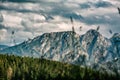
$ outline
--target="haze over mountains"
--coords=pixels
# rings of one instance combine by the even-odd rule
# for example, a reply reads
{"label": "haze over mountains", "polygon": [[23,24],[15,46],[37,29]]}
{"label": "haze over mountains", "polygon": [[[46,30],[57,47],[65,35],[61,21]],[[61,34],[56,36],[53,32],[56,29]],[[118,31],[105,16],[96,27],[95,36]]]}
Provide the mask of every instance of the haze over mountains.
{"label": "haze over mountains", "polygon": [[92,29],[83,34],[84,35],[79,35],[76,33],[72,31],[54,32],[49,33],[45,33],[41,35],[29,40],[17,45],[0,50],[0,53],[7,54],[12,54],[20,56],[27,56],[32,57],[43,58],[57,61],[70,63],[80,65],[92,67],[92,68],[97,69],[107,70],[111,72],[115,69],[119,72],[120,68],[120,64],[119,66],[120,60],[120,34],[118,33],[115,34],[109,39],[101,35],[97,30]]}

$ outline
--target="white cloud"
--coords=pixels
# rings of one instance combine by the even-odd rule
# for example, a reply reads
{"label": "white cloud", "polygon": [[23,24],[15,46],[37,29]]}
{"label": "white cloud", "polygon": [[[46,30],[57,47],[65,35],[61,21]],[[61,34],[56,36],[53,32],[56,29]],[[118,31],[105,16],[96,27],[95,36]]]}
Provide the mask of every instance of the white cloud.
{"label": "white cloud", "polygon": [[84,3],[89,1],[87,0],[67,0],[67,2],[76,3]]}
{"label": "white cloud", "polygon": [[[88,30],[92,28],[92,29],[96,29],[96,28],[99,24],[101,27],[100,31],[103,35],[108,36],[109,36],[108,30],[111,29],[115,31],[113,32],[119,32],[119,25],[120,15],[118,14],[117,7],[118,6],[120,5],[120,1],[118,0],[76,0],[72,1],[74,0],[39,0],[39,2],[33,3],[28,2],[18,3],[8,2],[0,4],[1,13],[2,13],[4,19],[2,23],[3,27],[0,27],[0,30],[2,34],[0,34],[2,41],[0,41],[0,43],[6,44],[10,44],[10,42],[6,40],[10,40],[11,32],[11,31],[15,30],[16,31],[15,38],[17,42],[18,43],[19,43],[25,40],[29,37],[30,38],[32,38],[39,35],[43,33],[57,31],[64,31],[71,30],[71,26],[72,26],[69,19],[69,16],[73,16],[75,29],[77,33],[82,34],[86,32]],[[79,31],[79,27],[82,26],[82,31]]]}
{"label": "white cloud", "polygon": [[1,29],[3,30],[0,30],[0,41],[2,41],[6,40],[6,35],[7,31],[5,29]]}

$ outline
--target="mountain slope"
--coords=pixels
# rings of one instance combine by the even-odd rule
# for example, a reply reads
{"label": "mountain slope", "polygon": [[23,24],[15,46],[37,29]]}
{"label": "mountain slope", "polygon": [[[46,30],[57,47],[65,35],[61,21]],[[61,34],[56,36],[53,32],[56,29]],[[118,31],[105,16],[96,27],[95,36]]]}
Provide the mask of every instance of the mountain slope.
{"label": "mountain slope", "polygon": [[79,39],[79,35],[71,31],[66,31],[68,32],[58,32],[50,33],[46,33],[31,40],[27,41],[24,42],[18,45],[11,47],[8,48],[1,51],[1,53],[10,53],[22,56],[27,56],[40,57],[44,58],[51,59],[59,61],[71,62],[72,60],[72,64],[77,58],[79,58],[81,54],[83,54],[87,55],[87,52],[86,54],[83,48],[80,44]]}
{"label": "mountain slope", "polygon": [[4,45],[0,45],[0,50],[2,50],[10,46]]}
{"label": "mountain slope", "polygon": [[[39,57],[42,58],[53,60],[64,62],[66,62],[79,65],[85,65],[89,66],[93,68],[98,68],[100,67],[107,68],[111,66],[105,66],[102,64],[115,63],[114,61],[119,60],[120,54],[120,35],[116,33],[116,35],[115,33],[111,39],[108,39],[102,36],[98,31],[92,29],[86,32],[86,33],[82,35],[78,35],[78,34],[72,31],[56,32],[49,33],[45,33],[42,35],[30,40],[24,42],[18,45],[6,48],[0,51],[0,53],[4,53],[13,54],[21,56]],[[119,67],[116,69],[120,70]],[[119,61],[118,62],[119,64]]]}

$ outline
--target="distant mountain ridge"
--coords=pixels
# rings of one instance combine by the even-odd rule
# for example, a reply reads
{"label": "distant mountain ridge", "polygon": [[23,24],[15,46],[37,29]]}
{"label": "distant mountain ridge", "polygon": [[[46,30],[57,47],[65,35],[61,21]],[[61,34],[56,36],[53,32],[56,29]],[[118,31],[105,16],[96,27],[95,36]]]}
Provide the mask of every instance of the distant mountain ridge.
{"label": "distant mountain ridge", "polygon": [[[86,32],[86,33],[82,35],[78,35],[78,34],[72,31],[56,32],[48,33],[44,33],[44,34],[34,38],[34,39],[29,40],[17,45],[0,50],[0,53],[15,54],[13,55],[26,56],[42,58],[59,61],[62,62],[66,62],[79,65],[86,65],[91,67],[97,69],[100,67],[101,67],[107,70],[107,69],[110,70],[110,68],[108,68],[112,66],[112,62],[113,63],[116,64],[117,71],[118,70],[120,70],[120,65],[117,65],[120,61],[119,62],[120,52],[120,34],[118,33],[114,34],[112,38],[109,39],[102,36],[98,31],[92,29]],[[111,65],[107,65],[109,62]]]}
{"label": "distant mountain ridge", "polygon": [[0,50],[2,50],[10,46],[4,45],[0,45]]}

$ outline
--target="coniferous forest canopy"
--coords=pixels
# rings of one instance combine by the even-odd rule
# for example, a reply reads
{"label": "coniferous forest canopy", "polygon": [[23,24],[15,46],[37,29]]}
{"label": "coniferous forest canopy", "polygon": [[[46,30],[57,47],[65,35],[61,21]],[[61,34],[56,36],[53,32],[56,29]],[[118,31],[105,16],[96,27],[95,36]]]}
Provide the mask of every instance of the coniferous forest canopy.
{"label": "coniferous forest canopy", "polygon": [[26,57],[22,57],[11,55],[4,55],[0,54],[0,80],[119,80],[120,78],[118,75],[113,75],[109,74],[106,72],[102,73],[98,71],[93,70],[89,68],[85,67],[84,68],[76,65],[66,64],[68,63],[62,63],[54,61],[42,59]]}

